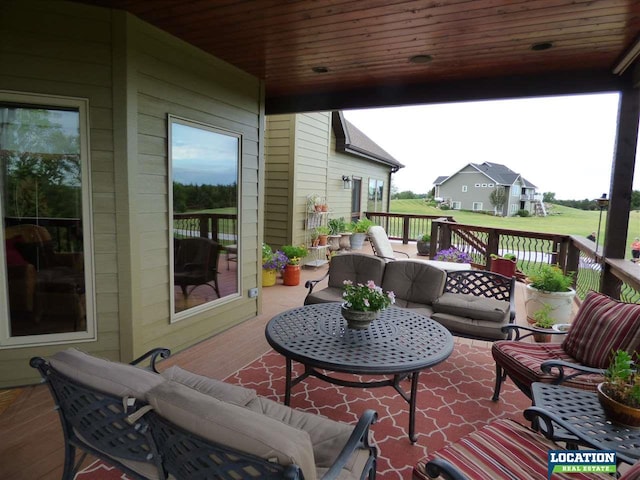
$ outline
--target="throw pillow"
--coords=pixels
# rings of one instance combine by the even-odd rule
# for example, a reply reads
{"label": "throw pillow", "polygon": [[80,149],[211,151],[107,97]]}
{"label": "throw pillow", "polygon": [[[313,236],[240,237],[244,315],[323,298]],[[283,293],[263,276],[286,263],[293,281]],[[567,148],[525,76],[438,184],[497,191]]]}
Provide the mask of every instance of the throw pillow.
{"label": "throw pillow", "polygon": [[17,244],[23,241],[22,236],[14,236],[16,237],[9,238],[5,240],[5,247],[6,261],[8,266],[23,266],[28,264],[28,263],[17,248]]}

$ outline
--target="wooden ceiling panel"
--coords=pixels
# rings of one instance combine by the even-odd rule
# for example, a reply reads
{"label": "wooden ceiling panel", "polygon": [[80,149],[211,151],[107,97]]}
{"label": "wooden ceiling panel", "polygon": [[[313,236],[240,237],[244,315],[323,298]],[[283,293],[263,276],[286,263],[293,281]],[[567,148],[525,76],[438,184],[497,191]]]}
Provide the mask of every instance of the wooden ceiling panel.
{"label": "wooden ceiling panel", "polygon": [[[610,73],[623,54],[631,48],[640,31],[640,0],[420,0],[416,1],[398,0],[168,0],[151,2],[146,0],[77,0],[86,3],[124,10],[244,70],[265,80],[268,110],[270,99],[324,95],[328,98],[346,98],[345,91],[357,95],[360,90],[423,84],[433,87],[456,80],[470,85],[487,78],[535,75],[577,75],[585,71],[584,82],[589,83],[588,74],[610,75],[612,84],[620,80]],[[430,54],[434,60],[426,64],[409,63],[409,57],[418,54]],[[530,46],[539,42],[552,42],[553,48],[543,51],[532,51]],[[327,73],[314,73],[312,67],[327,67]],[[593,83],[601,85],[602,77]]]}

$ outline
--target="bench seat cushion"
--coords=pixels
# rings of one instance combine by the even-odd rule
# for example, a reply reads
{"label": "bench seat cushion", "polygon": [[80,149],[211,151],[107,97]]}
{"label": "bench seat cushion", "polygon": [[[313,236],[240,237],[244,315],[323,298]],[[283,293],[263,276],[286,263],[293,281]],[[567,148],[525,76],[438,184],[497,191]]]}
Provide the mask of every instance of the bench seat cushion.
{"label": "bench seat cushion", "polygon": [[344,301],[342,296],[344,292],[343,288],[332,287],[328,287],[317,291],[314,291],[305,298],[305,304],[315,304],[322,303],[337,302],[341,303]]}
{"label": "bench seat cushion", "polygon": [[174,424],[207,440],[267,459],[275,459],[281,465],[297,464],[301,469],[306,479],[316,479],[314,455],[310,437],[306,431],[295,428],[268,416],[234,404],[224,402],[179,383],[168,380],[149,391],[147,399],[157,413]]}
{"label": "bench seat cushion", "polygon": [[509,323],[509,314],[506,315],[503,322],[499,322],[484,320],[478,320],[445,313],[432,313],[431,318],[436,321],[449,330],[452,334],[465,337],[474,338],[481,338],[489,341],[502,340],[507,339],[507,334],[502,332],[501,328]]}
{"label": "bench seat cushion", "polygon": [[48,359],[53,368],[70,378],[100,391],[114,396],[123,397],[130,396],[142,400],[146,400],[147,391],[164,382],[163,377],[151,371],[134,366],[93,356],[73,348],[56,353]]}
{"label": "bench seat cushion", "polygon": [[442,313],[460,316],[478,320],[484,320],[502,323],[509,315],[510,309],[510,305],[508,301],[498,300],[491,298],[467,294],[455,293],[445,293],[433,301],[433,309],[434,313]]}

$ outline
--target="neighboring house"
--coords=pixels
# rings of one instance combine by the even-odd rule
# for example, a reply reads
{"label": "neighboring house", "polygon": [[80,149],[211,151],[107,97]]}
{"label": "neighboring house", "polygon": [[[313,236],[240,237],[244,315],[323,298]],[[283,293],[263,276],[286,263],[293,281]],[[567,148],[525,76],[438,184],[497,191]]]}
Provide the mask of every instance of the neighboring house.
{"label": "neighboring house", "polygon": [[[489,211],[499,215],[507,216],[516,214],[520,210],[526,210],[533,214],[545,215],[544,206],[541,194],[536,194],[536,186],[517,173],[505,166],[497,163],[485,162],[481,164],[470,163],[452,175],[438,177],[434,183],[434,197],[454,210]],[[495,207],[491,201],[491,193],[497,189],[503,189],[505,201],[501,208]]]}
{"label": "neighboring house", "polygon": [[[260,284],[259,246],[262,239],[264,169],[263,165],[264,107],[260,80],[122,11],[75,3],[26,0],[2,4],[3,27],[0,36],[4,51],[0,79],[0,209],[2,213],[0,271],[0,388],[37,382],[40,375],[29,365],[29,359],[73,346],[105,358],[129,361],[153,347],[167,347],[176,352],[256,315],[260,312],[260,298],[247,292]],[[206,177],[175,168],[192,154],[197,160],[196,139],[183,134],[200,133],[213,142],[225,139],[224,172],[219,165],[220,155],[198,161],[216,180],[207,184],[229,193],[234,224],[223,228],[227,241],[237,241],[237,263],[222,261],[221,299],[211,288],[205,290],[212,300],[181,312],[174,308],[174,299],[185,301],[180,289],[174,286],[174,241],[188,232],[178,232],[172,206],[172,180],[190,184]],[[32,257],[62,246],[74,263],[66,267],[34,267]],[[47,224],[50,232],[64,224],[69,237],[51,238],[41,226]],[[36,160],[37,170],[28,172],[15,166],[26,157]],[[55,178],[45,172],[54,162],[60,175]],[[32,224],[27,238],[21,224]],[[49,212],[55,205],[58,217]]]}
{"label": "neighboring house", "polygon": [[316,112],[301,114],[267,116],[265,163],[266,167],[265,202],[266,221],[264,236],[265,242],[275,247],[285,244],[309,243],[310,237],[307,200],[312,194],[324,199],[328,207],[327,219],[343,217],[347,222],[361,218],[365,211],[388,211],[391,174],[404,166],[344,118],[343,112]]}

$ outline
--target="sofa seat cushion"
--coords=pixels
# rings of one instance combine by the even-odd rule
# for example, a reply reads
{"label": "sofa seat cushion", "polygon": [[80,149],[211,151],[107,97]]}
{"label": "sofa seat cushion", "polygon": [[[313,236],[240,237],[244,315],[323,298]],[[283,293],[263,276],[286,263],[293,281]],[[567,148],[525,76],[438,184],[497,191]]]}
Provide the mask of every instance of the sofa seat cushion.
{"label": "sofa seat cushion", "polygon": [[245,406],[257,397],[255,390],[242,387],[190,372],[174,365],[161,373],[164,378],[180,383],[219,400],[241,406]]}
{"label": "sofa seat cushion", "polygon": [[148,391],[165,381],[163,377],[149,370],[118,362],[114,362],[87,354],[76,349],[71,348],[66,350],[58,352],[48,359],[52,367],[68,377],[104,393],[120,397],[130,396],[142,400],[146,400],[146,395]]}
{"label": "sofa seat cushion", "polygon": [[[302,411],[296,410],[267,398],[258,396],[247,405],[248,409],[282,422],[296,429],[303,430],[309,434],[317,467],[330,467],[335,461],[340,452],[347,442],[354,428],[354,426],[332,420],[322,416]],[[353,458],[347,467],[353,467]]]}
{"label": "sofa seat cushion", "polygon": [[[523,341],[514,341],[507,340],[495,342],[492,346],[492,355],[497,364],[509,372],[509,376],[518,384],[529,386],[534,382],[540,382],[551,383],[557,380],[557,370],[553,370],[549,373],[543,373],[540,367],[542,362],[549,360],[560,360],[575,363],[579,363],[564,351],[561,344],[553,343],[531,343]],[[603,376],[596,374],[586,374],[564,381],[561,385],[588,390],[595,391],[597,384],[603,381]],[[570,376],[578,371],[569,368],[565,370],[565,375]]]}
{"label": "sofa seat cushion", "polygon": [[297,464],[303,472],[305,479],[312,480],[316,478],[314,455],[310,437],[308,431],[300,430],[268,416],[231,403],[224,402],[179,383],[169,380],[153,388],[148,394],[148,401],[157,413],[174,424],[207,440],[267,459],[275,459],[281,465]]}
{"label": "sofa seat cushion", "polygon": [[394,291],[397,300],[404,300],[409,303],[414,303],[426,305],[431,305],[434,300],[440,296],[443,292],[446,279],[446,272],[418,260],[398,260],[388,263],[385,270],[381,288],[385,291]]}
{"label": "sofa seat cushion", "polygon": [[485,339],[489,341],[502,340],[507,339],[507,334],[502,331],[502,327],[509,323],[509,315],[505,316],[503,322],[499,322],[484,320],[478,320],[445,313],[434,313],[430,317],[449,330],[452,334],[465,337]]}
{"label": "sofa seat cushion", "polygon": [[[414,467],[413,480],[426,480],[430,479],[425,470],[426,463],[434,458],[439,458],[450,462],[469,478],[476,480],[516,479],[521,480],[536,480],[548,477],[548,451],[560,449],[558,445],[541,435],[511,419],[499,419],[475,431],[452,444],[437,451],[422,460]],[[554,473],[553,478],[569,480],[583,480],[608,477],[604,475],[571,472],[566,474]]]}
{"label": "sofa seat cushion", "polygon": [[396,306],[400,306],[403,308],[410,309],[414,313],[430,318],[433,316],[433,311],[432,307],[428,305],[410,302],[405,301],[401,299],[401,305],[398,305],[398,302],[396,300]]}
{"label": "sofa seat cushion", "polygon": [[442,313],[480,320],[484,320],[502,323],[509,314],[510,310],[510,302],[475,295],[456,293],[444,293],[439,298],[435,299],[432,306],[434,313]]}
{"label": "sofa seat cushion", "polygon": [[316,291],[314,291],[305,298],[305,304],[313,304],[335,302],[343,303],[343,296],[342,296],[344,292],[343,288],[333,287],[329,287]]}

